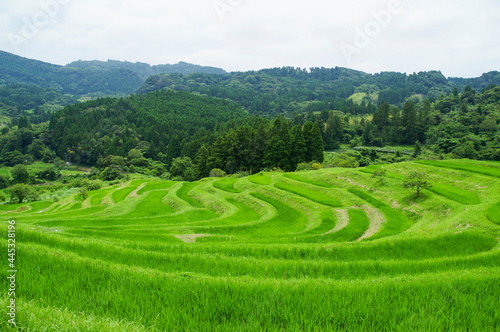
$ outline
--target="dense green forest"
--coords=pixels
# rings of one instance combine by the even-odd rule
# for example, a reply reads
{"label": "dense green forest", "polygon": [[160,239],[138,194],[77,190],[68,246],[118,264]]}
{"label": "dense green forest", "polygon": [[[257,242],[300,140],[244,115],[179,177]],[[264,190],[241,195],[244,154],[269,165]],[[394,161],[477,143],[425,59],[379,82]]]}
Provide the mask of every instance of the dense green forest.
{"label": "dense green forest", "polygon": [[76,103],[78,98],[70,95],[64,95],[51,88],[45,89],[36,85],[16,84],[11,84],[7,85],[0,85],[0,115],[14,119],[14,125],[21,116],[25,116],[29,118],[30,123],[36,124],[49,121],[51,113],[60,109],[64,106]]}
{"label": "dense green forest", "polygon": [[[373,147],[372,152],[385,146],[411,145],[416,147],[415,158],[423,149],[431,158],[454,157],[500,161],[500,87],[492,85],[478,93],[468,86],[463,92],[456,91],[442,96],[434,102],[409,100],[400,108],[383,101],[372,115],[361,116],[325,109],[319,112],[304,112],[289,118],[280,116],[274,119],[252,116],[234,102],[180,91],[160,90],[143,95],[135,95],[125,98],[103,98],[68,106],[52,115],[49,123],[34,125],[25,117],[21,117],[16,126],[3,127],[0,137],[0,156],[2,164],[11,165],[37,160],[51,162],[63,160],[113,170],[116,176],[126,171],[161,175],[167,173],[171,176],[186,179],[195,179],[207,176],[214,168],[229,173],[245,172],[255,173],[265,169],[279,169],[293,171],[305,163],[323,162],[323,149],[334,150],[349,144],[352,148]],[[351,152],[343,166],[367,165],[373,163],[400,161],[396,150],[393,158],[378,160],[377,155],[365,150],[361,152]]]}
{"label": "dense green forest", "polygon": [[359,114],[373,114],[380,103],[384,101],[401,108],[406,100],[410,99],[435,101],[443,95],[447,95],[456,89],[462,91],[469,82],[477,93],[492,83],[500,86],[500,73],[493,72],[476,79],[458,79],[448,80],[439,72],[434,71],[408,75],[401,73],[388,72],[372,75],[344,68],[312,68],[308,70],[298,68],[285,67],[281,68],[266,69],[255,72],[238,72],[225,75],[191,74],[192,75],[165,74],[150,77],[140,89],[139,94],[166,88],[202,93],[212,97],[227,98],[237,102],[252,114],[275,116],[282,113],[291,116],[295,113],[328,110],[338,110],[344,113]]}

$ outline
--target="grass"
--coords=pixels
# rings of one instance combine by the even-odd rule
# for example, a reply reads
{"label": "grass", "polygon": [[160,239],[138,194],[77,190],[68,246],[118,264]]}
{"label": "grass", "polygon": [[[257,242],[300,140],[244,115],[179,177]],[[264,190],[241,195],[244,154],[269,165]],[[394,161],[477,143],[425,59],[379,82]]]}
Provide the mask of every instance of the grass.
{"label": "grass", "polygon": [[369,240],[372,240],[395,235],[403,232],[409,229],[412,225],[412,224],[405,215],[393,209],[386,204],[374,198],[365,192],[354,188],[350,188],[349,192],[368,202],[381,211],[386,217],[386,221],[383,225],[380,231],[370,238]]}
{"label": "grass", "polygon": [[359,209],[348,209],[349,218],[349,222],[347,226],[343,228],[339,231],[332,233],[326,234],[315,240],[318,242],[347,242],[354,241],[361,237],[369,228],[370,222],[366,214],[363,210]]}
{"label": "grass", "polygon": [[469,191],[455,187],[455,186],[432,182],[432,187],[428,188],[428,190],[434,193],[447,198],[466,205],[476,205],[481,203],[481,202],[477,195]]}
{"label": "grass", "polygon": [[[1,331],[394,331],[495,331],[499,325],[498,308],[500,269],[500,202],[500,180],[460,170],[454,171],[462,188],[475,188],[473,197],[453,186],[433,186],[444,197],[458,194],[462,196],[445,200],[428,192],[422,200],[410,201],[398,178],[409,172],[423,168],[422,164],[402,163],[387,166],[389,180],[374,192],[368,192],[374,180],[354,169],[339,169],[292,173],[268,173],[241,179],[235,189],[235,178],[184,183],[135,179],[123,188],[115,186],[91,192],[85,202],[76,201],[74,196],[63,195],[58,203],[48,201],[28,203],[1,209],[0,250],[7,251],[7,220],[16,219],[17,318],[18,328],[9,327],[5,319],[0,321]],[[368,231],[377,211],[386,218],[380,230],[366,240],[356,241]],[[337,230],[341,215],[334,200],[341,201],[350,220],[343,229]],[[448,170],[433,169],[433,183],[449,183]],[[7,297],[5,292],[0,295],[0,315],[6,316]],[[144,184],[136,197],[130,197],[130,192]],[[0,287],[7,289],[7,278],[2,278]],[[474,165],[474,161],[459,161],[465,165]],[[335,189],[324,180],[338,183]],[[477,163],[485,168],[490,163]],[[10,213],[11,208],[23,213]]]}
{"label": "grass", "polygon": [[[480,203],[480,200],[476,194],[467,190],[462,189],[457,187],[441,183],[431,182],[432,187],[426,189],[436,194],[463,204],[468,205],[476,205]],[[398,174],[387,172],[386,176],[394,179],[403,181],[407,178],[405,176]],[[360,172],[370,174],[374,174],[375,171],[381,167],[374,166],[369,166],[365,169],[361,169]]]}
{"label": "grass", "polygon": [[241,190],[234,188],[234,183],[239,179],[235,178],[224,178],[224,179],[214,182],[213,185],[215,188],[231,193],[241,193]]}
{"label": "grass", "polygon": [[193,207],[196,208],[204,208],[204,206],[199,202],[188,195],[189,192],[199,185],[199,183],[184,183],[181,188],[177,191],[176,195],[183,200]]}
{"label": "grass", "polygon": [[[142,188],[138,191],[139,196],[140,195],[147,192],[155,190],[165,190],[170,188],[176,183],[172,181],[159,181],[161,182],[156,182],[148,183]],[[135,183],[139,183],[139,180],[138,182]]]}
{"label": "grass", "polygon": [[136,189],[136,187],[126,187],[113,192],[112,197],[114,202],[117,203],[118,203],[124,200],[130,193]]}
{"label": "grass", "polygon": [[20,204],[8,204],[0,205],[0,210],[3,211],[14,211],[22,207],[24,207],[27,205],[22,203]]}
{"label": "grass", "polygon": [[280,182],[275,184],[274,186],[279,189],[287,191],[308,199],[314,202],[324,205],[334,207],[343,207],[342,203],[337,199],[317,191],[312,190],[302,187],[292,185],[284,182]]}
{"label": "grass", "polygon": [[332,211],[322,211],[321,214],[321,224],[317,227],[303,234],[307,236],[322,235],[334,229],[337,223],[334,215]]}
{"label": "grass", "polygon": [[33,208],[28,212],[32,213],[39,212],[48,208],[53,205],[53,202],[49,201],[42,201],[38,202],[34,202],[30,203],[30,206]]}
{"label": "grass", "polygon": [[334,188],[334,186],[330,184],[324,182],[316,181],[304,178],[296,174],[292,173],[288,173],[284,175],[284,177],[297,181],[314,185],[326,188]]}
{"label": "grass", "polygon": [[214,226],[218,227],[233,226],[250,223],[260,219],[260,215],[253,209],[247,205],[234,199],[228,198],[225,200],[237,208],[237,212],[227,217],[213,220],[208,222],[204,222],[201,224],[202,228],[196,228],[196,233],[212,233],[213,228],[205,228],[208,226]]}
{"label": "grass", "polygon": [[455,161],[415,161],[417,163],[425,165],[441,167],[471,172],[494,177],[500,177],[500,167],[492,167],[462,163]]}
{"label": "grass", "polygon": [[500,225],[500,201],[492,206],[487,210],[487,215],[488,219],[497,224]]}
{"label": "grass", "polygon": [[275,208],[277,212],[276,216],[266,221],[256,224],[239,227],[233,227],[219,230],[223,233],[238,234],[243,234],[247,236],[260,237],[267,237],[283,235],[300,232],[305,229],[306,223],[305,217],[301,213],[277,200],[267,196],[257,193],[252,193],[251,195],[256,198],[269,204]]}
{"label": "grass", "polygon": [[96,206],[100,206],[105,195],[106,196],[110,191],[110,189],[108,188],[106,189],[101,189],[96,191],[90,192],[89,193],[89,194],[91,205]]}
{"label": "grass", "polygon": [[148,217],[152,217],[170,214],[175,213],[175,211],[172,207],[165,205],[162,201],[165,196],[168,193],[164,191],[154,191],[147,194],[146,198],[141,201],[134,209],[131,213],[125,215],[124,217],[129,218]]}
{"label": "grass", "polygon": [[[190,273],[168,273],[144,267],[140,268],[102,260],[83,257],[64,250],[55,250],[41,245],[26,245],[21,255],[22,261],[20,267],[23,271],[22,284],[18,291],[19,298],[43,299],[44,305],[58,308],[64,307],[73,312],[82,312],[99,317],[118,317],[125,322],[134,322],[139,314],[143,326],[154,326],[160,330],[187,330],[195,324],[199,330],[236,330],[242,326],[255,330],[276,330],[285,325],[287,329],[308,330],[314,329],[331,330],[345,327],[346,321],[362,330],[404,329],[459,330],[465,327],[472,330],[490,330],[494,326],[498,291],[497,267],[472,268],[464,277],[462,270],[426,273],[410,276],[397,276],[359,280],[355,284],[350,281],[320,279],[316,281],[308,278],[291,280],[269,278],[233,277],[211,277]],[[357,320],[361,317],[370,317],[370,320]],[[68,280],[67,275],[78,277]],[[64,284],[57,280],[67,280]]]}
{"label": "grass", "polygon": [[268,176],[261,173],[248,177],[248,179],[249,181],[255,184],[262,185],[269,185],[273,182],[272,181],[271,177]]}

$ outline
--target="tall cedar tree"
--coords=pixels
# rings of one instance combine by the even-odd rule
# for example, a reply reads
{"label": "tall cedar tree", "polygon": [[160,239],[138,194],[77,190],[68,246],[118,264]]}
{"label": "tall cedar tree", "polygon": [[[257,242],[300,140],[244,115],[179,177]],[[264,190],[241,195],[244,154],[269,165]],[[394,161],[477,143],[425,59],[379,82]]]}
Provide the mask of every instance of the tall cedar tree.
{"label": "tall cedar tree", "polygon": [[196,159],[196,171],[199,178],[203,178],[208,177],[210,172],[208,160],[209,158],[209,151],[204,144],[202,146],[198,152]]}
{"label": "tall cedar tree", "polygon": [[291,160],[293,168],[297,169],[296,168],[298,164],[305,162],[307,152],[307,148],[304,137],[303,132],[302,126],[297,125],[292,128],[291,138],[292,136],[292,151]]}
{"label": "tall cedar tree", "polygon": [[405,134],[404,139],[404,144],[414,144],[418,137],[417,118],[417,113],[415,105],[412,101],[407,101],[403,107],[402,116],[402,122],[404,129]]}
{"label": "tall cedar tree", "polygon": [[322,163],[324,160],[324,145],[320,129],[318,123],[306,122],[303,129],[304,133],[304,137],[307,147],[306,162],[316,161]]}

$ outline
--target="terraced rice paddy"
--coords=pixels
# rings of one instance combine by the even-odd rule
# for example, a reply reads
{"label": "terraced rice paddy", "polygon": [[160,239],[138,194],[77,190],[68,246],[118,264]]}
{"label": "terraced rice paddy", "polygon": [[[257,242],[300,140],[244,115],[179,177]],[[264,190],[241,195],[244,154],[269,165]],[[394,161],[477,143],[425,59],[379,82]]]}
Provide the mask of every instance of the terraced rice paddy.
{"label": "terraced rice paddy", "polygon": [[[437,165],[406,163],[387,166],[388,180],[382,185],[359,170],[324,170],[298,173],[266,173],[245,178],[205,179],[195,183],[137,180],[92,192],[83,203],[71,197],[57,203],[43,202],[0,206],[2,250],[7,251],[7,220],[16,219],[17,270],[18,329],[36,331],[325,331],[339,330],[360,331],[496,331],[500,329],[500,223],[499,219],[500,181],[496,176]],[[401,186],[401,179],[413,170],[430,171],[437,192],[427,191],[418,199]],[[0,301],[0,314],[5,316],[8,298],[3,292]],[[1,331],[15,331],[2,320]],[[467,167],[471,163],[454,161],[455,165]],[[6,277],[1,287],[7,288]],[[365,168],[369,174],[375,168]]]}

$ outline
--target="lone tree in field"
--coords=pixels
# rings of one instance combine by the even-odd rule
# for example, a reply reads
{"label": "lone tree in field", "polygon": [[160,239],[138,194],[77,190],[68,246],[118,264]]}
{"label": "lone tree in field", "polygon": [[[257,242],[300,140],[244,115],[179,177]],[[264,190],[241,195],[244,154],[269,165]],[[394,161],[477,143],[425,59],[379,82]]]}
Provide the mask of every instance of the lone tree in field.
{"label": "lone tree in field", "polygon": [[415,190],[416,190],[416,196],[420,196],[420,192],[425,189],[432,187],[432,184],[429,182],[427,173],[415,171],[408,175],[406,179],[403,183],[403,187],[405,188],[409,188]]}
{"label": "lone tree in field", "polygon": [[371,178],[374,179],[372,178],[378,179],[381,185],[384,185],[386,176],[386,170],[382,168],[377,170],[373,173],[373,174]]}

